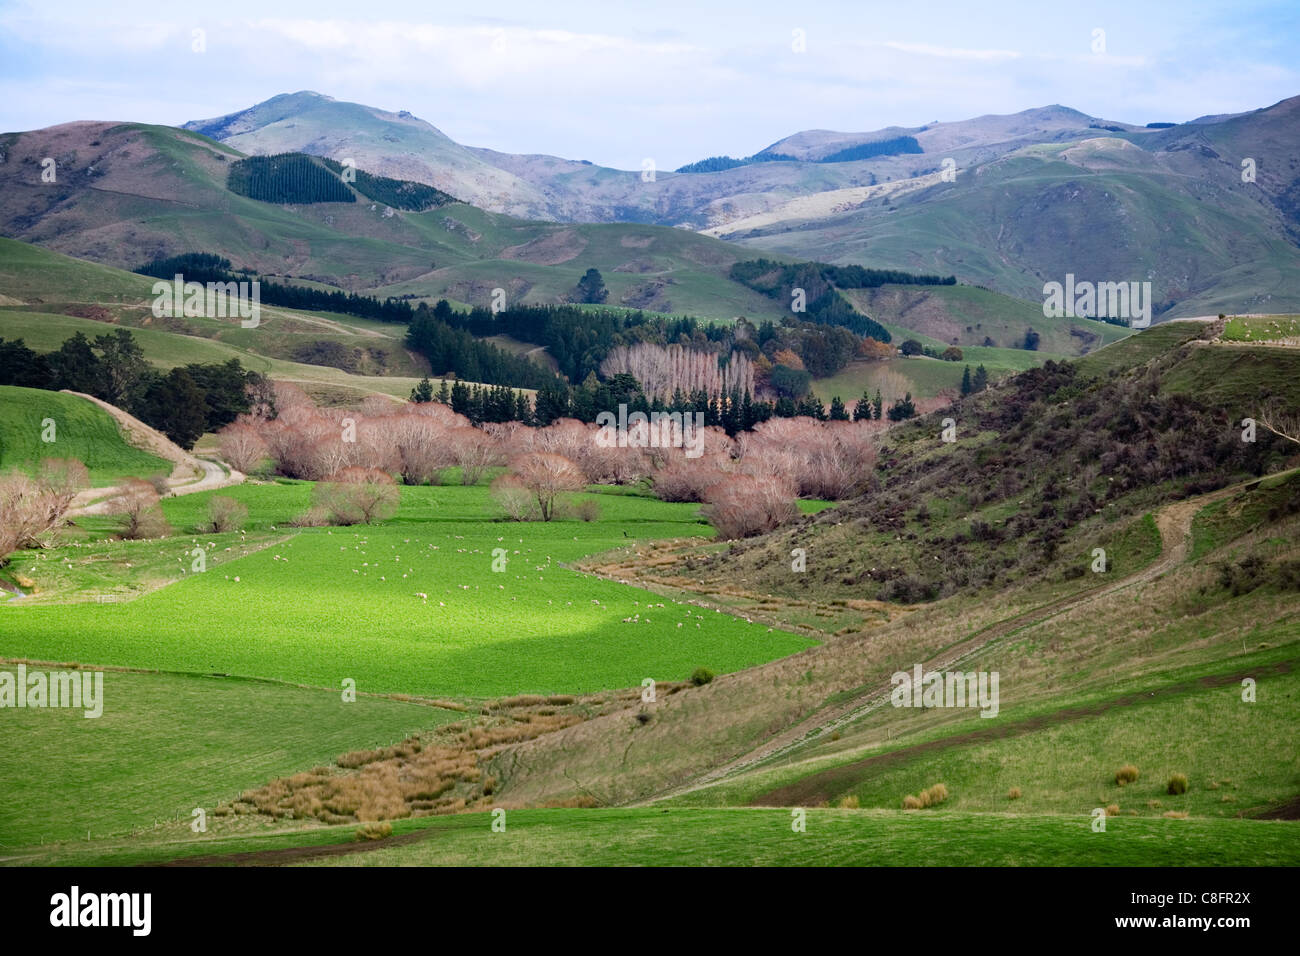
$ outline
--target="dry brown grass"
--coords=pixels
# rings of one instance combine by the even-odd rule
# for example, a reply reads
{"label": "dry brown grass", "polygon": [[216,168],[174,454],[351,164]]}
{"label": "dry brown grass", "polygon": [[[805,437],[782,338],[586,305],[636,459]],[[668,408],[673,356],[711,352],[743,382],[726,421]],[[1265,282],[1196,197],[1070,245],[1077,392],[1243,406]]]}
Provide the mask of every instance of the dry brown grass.
{"label": "dry brown grass", "polygon": [[384,823],[368,823],[356,829],[354,836],[354,841],[373,841],[387,838],[392,835],[392,825],[384,821]]}
{"label": "dry brown grass", "polygon": [[1119,815],[1120,811],[1118,804],[1110,804],[1105,809],[1105,813],[1107,817],[1111,817]]}
{"label": "dry brown grass", "polygon": [[[485,763],[505,747],[581,723],[595,701],[577,701],[574,697],[523,695],[486,706],[480,718],[444,727],[425,738],[415,736],[387,747],[350,752],[340,756],[333,767],[320,767],[275,780],[241,795],[233,805],[221,809],[218,815],[257,813],[276,819],[314,819],[328,824],[369,823],[434,814],[452,813],[479,805],[493,795],[499,786],[499,777],[484,772]],[[620,708],[639,698],[634,691],[598,699],[611,708]],[[571,709],[557,712],[559,701],[567,701]]]}
{"label": "dry brown grass", "polygon": [[860,806],[860,799],[855,795],[844,796],[839,802],[838,806],[843,809],[858,809]]}
{"label": "dry brown grass", "polygon": [[903,802],[904,809],[921,809],[936,806],[946,801],[950,794],[945,784],[937,783],[923,790],[916,796],[906,795]]}
{"label": "dry brown grass", "polygon": [[1017,787],[1011,787],[1007,794],[1007,798],[1011,800],[1016,800],[1021,798],[1022,794],[1021,788]]}
{"label": "dry brown grass", "polygon": [[1124,786],[1129,783],[1136,782],[1139,778],[1139,769],[1135,766],[1131,764],[1125,764],[1116,773],[1115,777],[1116,783],[1120,786]]}

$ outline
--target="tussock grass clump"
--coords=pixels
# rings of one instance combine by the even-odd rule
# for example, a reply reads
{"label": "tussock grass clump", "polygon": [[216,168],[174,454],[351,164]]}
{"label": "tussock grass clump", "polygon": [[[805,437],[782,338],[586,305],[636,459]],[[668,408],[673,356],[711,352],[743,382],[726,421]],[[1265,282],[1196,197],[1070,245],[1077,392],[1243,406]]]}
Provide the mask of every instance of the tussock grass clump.
{"label": "tussock grass clump", "polygon": [[843,809],[856,809],[860,808],[860,799],[855,795],[850,795],[840,799],[838,806]]}
{"label": "tussock grass clump", "polygon": [[1107,817],[1119,816],[1120,808],[1117,804],[1110,804],[1105,809],[1105,813]]}
{"label": "tussock grass clump", "polygon": [[1136,782],[1139,778],[1139,769],[1131,763],[1123,765],[1115,774],[1116,783],[1120,786],[1124,786],[1129,783]]}
{"label": "tussock grass clump", "polygon": [[1021,788],[1017,787],[1011,787],[1007,794],[1007,798],[1011,800],[1016,800],[1021,798],[1022,794]]}
{"label": "tussock grass clump", "polygon": [[1186,811],[1177,811],[1172,810],[1164,812],[1163,816],[1164,818],[1175,819],[1187,819],[1190,814]]}
{"label": "tussock grass clump", "polygon": [[392,835],[392,825],[386,822],[377,823],[372,822],[357,828],[354,835],[354,840],[358,842],[384,839]]}
{"label": "tussock grass clump", "polygon": [[1186,793],[1188,785],[1188,779],[1186,775],[1181,773],[1174,773],[1169,778],[1167,785],[1167,793],[1171,795],[1181,795]]}
{"label": "tussock grass clump", "polygon": [[542,704],[547,699],[538,695],[530,695],[526,694],[512,697],[503,698],[496,702],[494,708],[512,708],[536,706]]}
{"label": "tussock grass clump", "polygon": [[945,784],[937,783],[922,791],[916,796],[909,795],[904,797],[903,805],[904,809],[921,809],[939,805],[948,799],[949,792]]}

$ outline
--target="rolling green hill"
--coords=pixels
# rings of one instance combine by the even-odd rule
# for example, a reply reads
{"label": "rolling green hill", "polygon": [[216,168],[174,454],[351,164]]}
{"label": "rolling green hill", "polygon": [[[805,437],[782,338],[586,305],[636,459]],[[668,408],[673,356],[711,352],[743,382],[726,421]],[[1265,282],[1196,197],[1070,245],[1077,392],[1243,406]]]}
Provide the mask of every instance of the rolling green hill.
{"label": "rolling green hill", "polygon": [[[43,458],[74,458],[85,464],[95,484],[109,484],[118,478],[171,472],[172,464],[127,443],[114,419],[105,411],[88,400],[70,394],[0,385],[0,470],[17,469],[31,474]],[[50,443],[43,439],[47,433],[54,438]]]}
{"label": "rolling green hill", "polygon": [[[780,307],[726,277],[742,250],[715,239],[668,227],[622,223],[570,225],[526,221],[455,202],[421,212],[395,209],[357,193],[358,201],[283,205],[255,200],[227,189],[229,171],[242,155],[195,132],[139,124],[77,123],[9,136],[6,161],[0,168],[0,233],[106,265],[132,269],[150,260],[196,251],[216,253],[241,267],[375,295],[434,299],[445,297],[486,307],[494,288],[504,288],[511,304],[561,302],[589,267],[600,268],[610,291],[610,304],[728,321],[738,315],[778,318]],[[40,183],[39,158],[60,156],[57,183]]]}
{"label": "rolling green hill", "polygon": [[1300,307],[1300,251],[1288,237],[1285,216],[1236,183],[1194,178],[1163,154],[1150,152],[1121,139],[1098,139],[1071,146],[1033,145],[987,164],[966,182],[940,183],[815,219],[794,218],[744,232],[740,223],[724,236],[759,250],[836,263],[861,262],[919,272],[952,272],[963,282],[986,285],[1022,299],[1041,302],[1044,281],[1064,282],[1067,272],[1092,281],[1151,281],[1154,302],[1172,315],[1292,311]]}

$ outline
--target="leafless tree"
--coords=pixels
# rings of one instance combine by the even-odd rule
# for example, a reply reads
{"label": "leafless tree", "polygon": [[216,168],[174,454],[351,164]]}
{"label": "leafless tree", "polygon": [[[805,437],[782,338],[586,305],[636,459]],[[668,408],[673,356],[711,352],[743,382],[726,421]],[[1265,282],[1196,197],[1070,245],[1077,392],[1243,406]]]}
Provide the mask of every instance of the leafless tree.
{"label": "leafless tree", "polygon": [[1300,444],[1300,409],[1285,409],[1277,400],[1273,400],[1260,410],[1255,417],[1259,424],[1272,433],[1284,439],[1294,443]]}
{"label": "leafless tree", "polygon": [[510,464],[511,472],[523,487],[531,493],[536,503],[538,516],[544,521],[550,521],[555,516],[557,503],[563,495],[583,490],[588,482],[582,470],[569,459],[561,455],[543,452],[534,452],[516,457]]}
{"label": "leafless tree", "polygon": [[120,515],[120,534],[125,539],[132,540],[161,537],[169,533],[170,528],[160,508],[158,493],[150,483],[141,479],[131,478],[126,481],[121,492],[112,502],[115,512]]}
{"label": "leafless tree", "polygon": [[333,525],[369,524],[392,517],[396,512],[400,501],[400,492],[390,474],[378,469],[353,466],[344,469],[313,487],[313,507],[327,516]]}

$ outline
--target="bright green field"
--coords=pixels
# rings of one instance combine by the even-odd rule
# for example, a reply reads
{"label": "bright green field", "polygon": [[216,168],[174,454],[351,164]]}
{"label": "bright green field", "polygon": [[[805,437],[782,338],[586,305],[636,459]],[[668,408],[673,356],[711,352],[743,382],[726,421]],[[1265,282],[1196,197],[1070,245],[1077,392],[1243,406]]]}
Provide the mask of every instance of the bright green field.
{"label": "bright green field", "polygon": [[[693,505],[668,504],[637,496],[600,494],[600,522],[499,523],[486,487],[404,487],[401,514],[383,526],[305,530],[288,541],[238,559],[215,548],[204,572],[122,604],[24,605],[20,599],[0,607],[0,656],[262,677],[333,688],[352,677],[361,691],[480,697],[527,692],[584,692],[639,684],[642,679],[683,680],[699,665],[730,673],[808,647],[802,638],[687,605],[648,608],[662,600],[642,590],[569,572],[559,564],[643,539],[708,535]],[[255,500],[251,522],[263,526],[275,508],[284,518],[303,510],[304,487],[274,485],[217,492]],[[207,493],[168,502],[168,516],[180,528],[199,518]],[[507,570],[492,572],[493,548],[507,549]],[[41,586],[40,563],[20,563]]]}
{"label": "bright green field", "polygon": [[410,734],[462,717],[459,713],[423,705],[361,696],[349,704],[332,691],[217,677],[109,672],[104,675],[102,716],[88,720],[79,709],[4,710],[4,743],[0,755],[0,850],[55,840],[99,838],[179,817],[187,819],[196,806],[207,809],[271,778],[331,762],[344,751],[388,745]]}
{"label": "bright green field", "polygon": [[[0,385],[0,470],[18,468],[30,472],[42,458],[75,458],[85,463],[95,484],[105,484],[126,475],[142,475],[158,472],[170,473],[171,465],[161,459],[125,444],[115,421],[107,412],[85,399],[62,393]],[[54,441],[48,444],[42,440],[43,422],[48,418],[55,422]]]}
{"label": "bright green field", "polygon": [[[1296,824],[1240,820],[1110,819],[1105,833],[1093,833],[1087,815],[1023,817],[933,811],[807,810],[805,833],[793,832],[791,811],[780,809],[711,809],[507,810],[505,832],[491,832],[491,816],[481,813],[396,821],[393,834],[425,833],[427,837],[411,843],[311,861],[315,865],[434,866],[440,865],[513,866],[595,865],[734,866],[1180,866],[1294,865],[1300,862],[1300,842],[1292,838]],[[279,836],[195,839],[152,846],[71,846],[16,862],[112,865],[351,842],[354,827],[335,827]]]}

